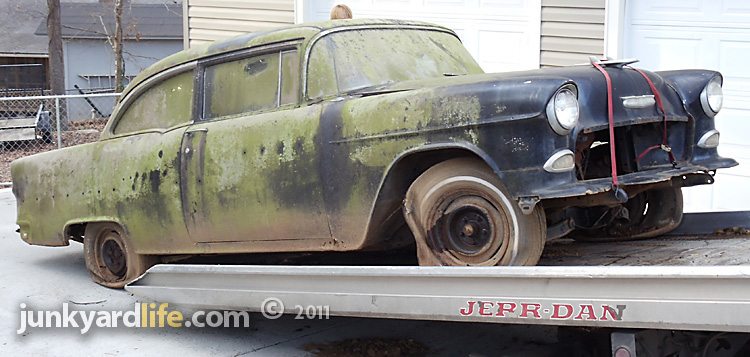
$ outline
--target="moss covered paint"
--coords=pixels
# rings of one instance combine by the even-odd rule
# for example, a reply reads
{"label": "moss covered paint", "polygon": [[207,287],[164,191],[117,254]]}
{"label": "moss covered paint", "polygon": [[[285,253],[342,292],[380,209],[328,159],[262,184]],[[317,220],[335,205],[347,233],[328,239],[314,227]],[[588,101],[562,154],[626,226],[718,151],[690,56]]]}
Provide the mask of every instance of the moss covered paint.
{"label": "moss covered paint", "polygon": [[[108,137],[97,143],[45,153],[16,161],[13,165],[14,192],[19,199],[18,222],[31,244],[66,245],[63,229],[69,223],[111,221],[121,223],[140,253],[155,254],[229,253],[275,251],[349,250],[364,247],[375,224],[372,218],[384,181],[394,165],[403,155],[427,148],[460,148],[482,154],[500,174],[511,178],[515,171],[539,168],[552,151],[569,143],[555,137],[542,113],[552,93],[571,79],[560,76],[544,77],[537,72],[522,74],[491,74],[409,80],[372,87],[366,92],[339,93],[334,62],[325,56],[330,44],[311,54],[308,76],[328,99],[301,103],[299,108],[252,108],[256,112],[226,115],[193,124],[188,121],[164,131],[134,132]],[[146,79],[179,64],[245,48],[289,40],[300,45],[299,61],[315,35],[338,26],[435,26],[396,21],[355,20],[301,26],[242,36],[179,53],[158,63],[133,81],[126,94]],[[242,108],[245,93],[237,87],[233,96],[215,98],[228,108]],[[193,106],[182,96],[163,96],[164,108]],[[536,188],[517,178],[506,184],[513,192]],[[291,87],[303,92],[304,84],[281,86],[286,96]],[[257,84],[277,88],[278,84],[267,78]],[[540,150],[517,150],[531,143],[538,143]],[[364,45],[353,54],[368,55]],[[234,70],[244,76],[246,65]],[[408,46],[400,40],[386,44]],[[295,66],[287,61],[281,67],[288,69]],[[534,78],[534,85],[527,85],[529,76]],[[169,110],[161,110],[159,115],[168,115]],[[398,204],[400,197],[389,197]],[[434,43],[435,49],[446,44]]]}
{"label": "moss covered paint", "polygon": [[322,197],[322,189],[319,172],[319,156],[315,139],[318,129],[318,106],[215,121],[198,125],[190,130],[206,129],[206,141],[202,167],[204,180],[201,189],[212,194],[203,196],[197,204],[201,225],[192,227],[191,235],[195,241],[206,242],[257,241],[302,238],[329,238],[330,234]]}
{"label": "moss covered paint", "polygon": [[175,164],[183,131],[177,130],[162,134],[155,133],[133,136],[58,150],[23,159],[13,163],[14,177],[24,177],[18,180],[19,222],[32,222],[30,236],[33,241],[46,245],[55,242],[67,244],[67,237],[63,237],[63,228],[70,223],[105,221],[119,222],[135,244],[137,250],[147,252],[179,244],[187,238],[182,217],[182,211],[179,196],[179,171]]}

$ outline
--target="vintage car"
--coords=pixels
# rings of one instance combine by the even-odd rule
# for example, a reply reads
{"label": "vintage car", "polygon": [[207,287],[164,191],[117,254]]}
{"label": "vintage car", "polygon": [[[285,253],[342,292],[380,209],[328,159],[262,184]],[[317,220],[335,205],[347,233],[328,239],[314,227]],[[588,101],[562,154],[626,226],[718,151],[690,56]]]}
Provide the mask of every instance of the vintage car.
{"label": "vintage car", "polygon": [[174,255],[375,250],[414,246],[421,265],[535,265],[547,240],[568,235],[581,239],[622,239],[651,237],[675,229],[682,217],[681,187],[712,183],[714,170],[737,165],[734,160],[717,156],[719,137],[713,121],[722,104],[721,74],[707,70],[647,72],[627,66],[631,61],[594,61],[589,65],[494,74],[485,74],[451,30],[427,23],[383,20],[342,20],[307,24],[248,34],[171,55],[140,74],[125,90],[99,141],[19,159],[12,164],[13,191],[17,199],[20,235],[29,245],[64,246],[72,240],[84,243],[86,264],[94,281],[108,287],[122,287],[160,259]]}

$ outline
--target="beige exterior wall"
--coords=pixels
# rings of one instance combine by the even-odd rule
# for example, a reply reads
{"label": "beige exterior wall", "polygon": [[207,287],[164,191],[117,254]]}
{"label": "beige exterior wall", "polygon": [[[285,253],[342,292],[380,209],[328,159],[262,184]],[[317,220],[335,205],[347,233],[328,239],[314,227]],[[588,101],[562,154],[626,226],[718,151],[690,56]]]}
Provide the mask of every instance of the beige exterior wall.
{"label": "beige exterior wall", "polygon": [[294,9],[294,0],[185,0],[183,4],[184,20],[184,35],[186,48],[250,32],[272,29],[294,23],[295,16]]}
{"label": "beige exterior wall", "polygon": [[542,67],[553,67],[584,63],[588,62],[588,56],[602,57],[604,52],[605,24],[605,0],[542,0],[541,29],[541,44],[540,63]]}
{"label": "beige exterior wall", "polygon": [[[540,62],[541,67],[551,67],[569,65],[588,62],[588,56],[603,57],[605,42],[605,0],[542,0],[541,21],[541,41]],[[246,33],[275,28],[295,23],[295,0],[185,0],[183,4],[184,16],[184,42],[185,48]]]}

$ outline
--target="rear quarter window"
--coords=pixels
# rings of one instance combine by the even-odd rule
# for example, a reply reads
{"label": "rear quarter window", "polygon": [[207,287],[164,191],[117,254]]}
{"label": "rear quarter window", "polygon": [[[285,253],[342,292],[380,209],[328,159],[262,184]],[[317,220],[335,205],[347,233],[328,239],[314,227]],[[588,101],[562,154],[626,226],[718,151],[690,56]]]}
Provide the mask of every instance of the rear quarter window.
{"label": "rear quarter window", "polygon": [[162,130],[191,121],[192,117],[193,85],[194,76],[192,71],[174,76],[154,85],[141,94],[128,106],[120,117],[114,130],[115,135],[147,130]]}

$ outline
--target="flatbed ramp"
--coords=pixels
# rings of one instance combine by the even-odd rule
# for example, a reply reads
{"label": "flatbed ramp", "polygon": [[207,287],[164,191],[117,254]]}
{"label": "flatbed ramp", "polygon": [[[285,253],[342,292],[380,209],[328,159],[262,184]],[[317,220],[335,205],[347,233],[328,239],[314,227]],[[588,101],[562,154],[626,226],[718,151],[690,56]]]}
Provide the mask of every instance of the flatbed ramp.
{"label": "flatbed ramp", "polygon": [[[299,313],[297,306],[325,306],[331,315],[390,318],[604,327],[750,332],[750,266],[708,266],[700,267],[668,266],[634,267],[630,266],[596,267],[436,267],[282,266],[156,265],[141,278],[125,287],[132,293],[156,300],[200,308],[295,313]],[[268,306],[269,299],[283,303],[283,309],[278,305]]]}

